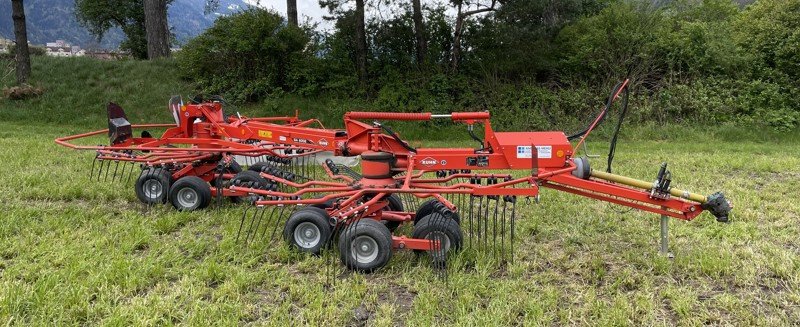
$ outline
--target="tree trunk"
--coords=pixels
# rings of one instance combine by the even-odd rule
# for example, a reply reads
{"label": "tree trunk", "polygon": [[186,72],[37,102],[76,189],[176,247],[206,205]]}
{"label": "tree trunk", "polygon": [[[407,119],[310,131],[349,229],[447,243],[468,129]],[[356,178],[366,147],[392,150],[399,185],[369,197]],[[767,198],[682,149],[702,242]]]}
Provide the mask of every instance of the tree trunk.
{"label": "tree trunk", "polygon": [[461,53],[461,40],[463,27],[465,19],[470,16],[476,14],[494,11],[498,0],[492,0],[490,6],[473,10],[462,12],[462,5],[460,1],[457,5],[457,12],[453,42],[452,47],[451,69],[454,74],[458,72],[459,64]]}
{"label": "tree trunk", "polygon": [[298,21],[297,0],[287,0],[287,15],[288,25],[291,26],[297,27],[299,26]]}
{"label": "tree trunk", "polygon": [[31,73],[30,55],[28,46],[26,25],[23,0],[12,0],[12,17],[14,25],[15,41],[16,42],[15,49],[16,72],[17,84],[23,84],[27,83]]}
{"label": "tree trunk", "polygon": [[155,59],[170,56],[170,36],[167,18],[167,0],[144,0],[145,26],[147,45],[147,49],[148,59]]}
{"label": "tree trunk", "polygon": [[414,30],[416,42],[416,56],[418,68],[419,67],[423,66],[425,63],[427,52],[427,43],[425,35],[425,27],[424,27],[422,10],[420,0],[412,0],[413,12]]}
{"label": "tree trunk", "polygon": [[461,8],[461,4],[459,4],[457,9],[457,13],[455,27],[454,35],[451,54],[451,70],[454,74],[458,72],[458,66],[460,58],[461,46],[460,44],[461,40],[462,31],[464,18],[465,17],[462,13]]}
{"label": "tree trunk", "polygon": [[364,0],[356,0],[355,22],[356,38],[356,64],[359,81],[362,85],[366,82],[367,74],[367,48],[365,26],[365,7]]}

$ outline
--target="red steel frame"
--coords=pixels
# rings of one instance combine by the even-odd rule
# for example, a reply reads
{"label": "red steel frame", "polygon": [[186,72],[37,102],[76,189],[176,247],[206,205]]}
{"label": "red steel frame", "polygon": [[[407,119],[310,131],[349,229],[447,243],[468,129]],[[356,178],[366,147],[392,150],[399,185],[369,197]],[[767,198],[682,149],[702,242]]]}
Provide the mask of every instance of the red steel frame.
{"label": "red steel frame", "polygon": [[[264,173],[263,177],[298,189],[294,192],[271,191],[235,186],[221,190],[212,187],[213,195],[221,191],[223,196],[240,196],[244,194],[257,194],[272,197],[268,200],[257,201],[255,205],[301,205],[320,204],[333,199],[342,199],[336,209],[328,209],[330,216],[338,222],[365,217],[376,219],[405,221],[413,219],[413,213],[384,211],[387,196],[394,193],[408,193],[420,198],[435,197],[454,210],[458,209],[441,194],[537,196],[540,186],[689,221],[703,212],[701,204],[677,197],[653,198],[647,191],[592,178],[578,178],[571,173],[577,168],[572,160],[575,150],[562,132],[530,132],[500,133],[492,131],[489,112],[456,112],[446,116],[455,122],[483,126],[485,138],[482,149],[462,148],[433,148],[411,149],[400,139],[384,133],[379,125],[365,123],[360,120],[426,121],[441,116],[428,113],[351,112],[344,115],[345,130],[326,129],[316,120],[301,120],[296,117],[269,117],[265,118],[223,117],[219,102],[180,106],[180,120],[178,124],[149,124],[131,126],[135,128],[167,127],[161,138],[130,138],[120,143],[107,146],[80,146],[70,141],[109,132],[102,130],[55,139],[56,143],[73,149],[96,150],[99,159],[140,162],[146,165],[186,164],[172,174],[176,178],[191,175],[210,181],[219,160],[231,160],[230,155],[288,157],[278,150],[303,149],[306,154],[329,151],[338,156],[352,156],[378,152],[391,153],[396,160],[390,168],[394,173],[406,173],[401,177],[353,180],[349,177],[335,174],[324,164],[329,177],[340,182],[312,181],[297,183]],[[394,236],[394,247],[431,250],[431,242]],[[481,185],[462,182],[448,185],[444,182],[475,177],[500,179],[495,185]],[[442,178],[423,178],[426,172],[455,169],[471,171]],[[515,178],[508,174],[471,173],[482,170],[531,170],[526,176]],[[323,193],[322,197],[311,199],[301,197],[311,193]],[[360,202],[365,196],[371,197],[368,201]],[[320,128],[308,127],[318,123]]]}

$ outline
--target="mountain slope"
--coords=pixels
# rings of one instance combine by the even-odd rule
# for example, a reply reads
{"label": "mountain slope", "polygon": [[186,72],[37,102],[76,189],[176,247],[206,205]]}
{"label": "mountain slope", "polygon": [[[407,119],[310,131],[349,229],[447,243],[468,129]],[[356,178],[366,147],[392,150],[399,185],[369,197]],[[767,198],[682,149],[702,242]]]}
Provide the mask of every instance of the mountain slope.
{"label": "mountain slope", "polygon": [[[58,39],[84,47],[95,47],[116,48],[125,37],[118,29],[111,29],[99,43],[89,32],[78,23],[74,13],[74,0],[25,0],[25,6],[29,41],[33,44],[44,44]],[[219,8],[213,13],[205,14],[205,0],[174,0],[168,9],[170,29],[174,33],[179,44],[199,34],[211,25],[218,16],[228,14],[248,7],[242,0],[221,0]],[[0,1],[0,31],[0,37],[13,39],[13,24],[11,16],[11,1]]]}

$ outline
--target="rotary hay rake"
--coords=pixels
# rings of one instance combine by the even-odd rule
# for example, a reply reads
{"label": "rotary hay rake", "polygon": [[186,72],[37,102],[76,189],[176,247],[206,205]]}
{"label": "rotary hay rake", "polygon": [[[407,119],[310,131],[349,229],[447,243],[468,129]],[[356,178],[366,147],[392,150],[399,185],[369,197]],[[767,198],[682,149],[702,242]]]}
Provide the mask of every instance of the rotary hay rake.
{"label": "rotary hay rake", "polygon": [[[607,114],[613,101],[626,89],[627,80],[615,87],[604,110],[587,129],[568,138],[563,132],[493,132],[489,112],[456,112],[449,114],[374,112],[350,112],[344,115],[344,129],[326,129],[317,121],[286,117],[250,118],[224,115],[220,102],[199,102],[184,105],[177,97],[169,102],[177,124],[131,126],[120,107],[109,104],[109,129],[57,139],[57,143],[71,148],[96,151],[100,174],[92,172],[93,179],[110,174],[116,178],[119,163],[138,164],[142,167],[135,186],[138,198],[148,204],[171,202],[178,210],[195,210],[207,206],[213,197],[248,203],[239,222],[237,239],[245,243],[282,238],[299,251],[317,254],[336,247],[341,261],[348,269],[369,273],[386,265],[397,248],[427,253],[435,267],[445,268],[448,254],[466,247],[486,250],[503,263],[513,260],[518,198],[537,198],[541,187],[549,188],[658,214],[662,217],[662,251],[666,251],[666,217],[691,220],[707,210],[721,222],[727,222],[732,207],[721,192],[706,196],[674,188],[665,163],[651,183],[592,169],[587,157],[577,157],[575,151]],[[426,121],[443,118],[466,125],[470,136],[480,144],[477,148],[414,148],[381,121]],[[79,146],[71,140],[108,133],[110,146]],[[141,137],[132,137],[132,128],[169,127],[159,139],[144,131]],[[360,170],[335,162],[342,157],[361,157]],[[483,140],[474,133],[474,126],[484,126]],[[237,161],[245,162],[249,169],[242,171]],[[319,163],[317,155],[329,156]],[[580,138],[574,148],[569,141]]]}

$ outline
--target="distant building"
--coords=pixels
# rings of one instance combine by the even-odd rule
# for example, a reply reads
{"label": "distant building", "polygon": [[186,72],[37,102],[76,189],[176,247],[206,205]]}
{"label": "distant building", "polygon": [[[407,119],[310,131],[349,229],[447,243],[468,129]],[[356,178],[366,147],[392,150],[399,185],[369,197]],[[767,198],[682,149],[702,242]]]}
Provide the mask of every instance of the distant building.
{"label": "distant building", "polygon": [[0,37],[0,53],[9,53],[14,44],[14,41]]}
{"label": "distant building", "polygon": [[63,40],[56,40],[56,42],[48,42],[45,47],[47,55],[51,56],[62,57],[68,57],[83,56],[87,53],[78,46],[73,46]]}

